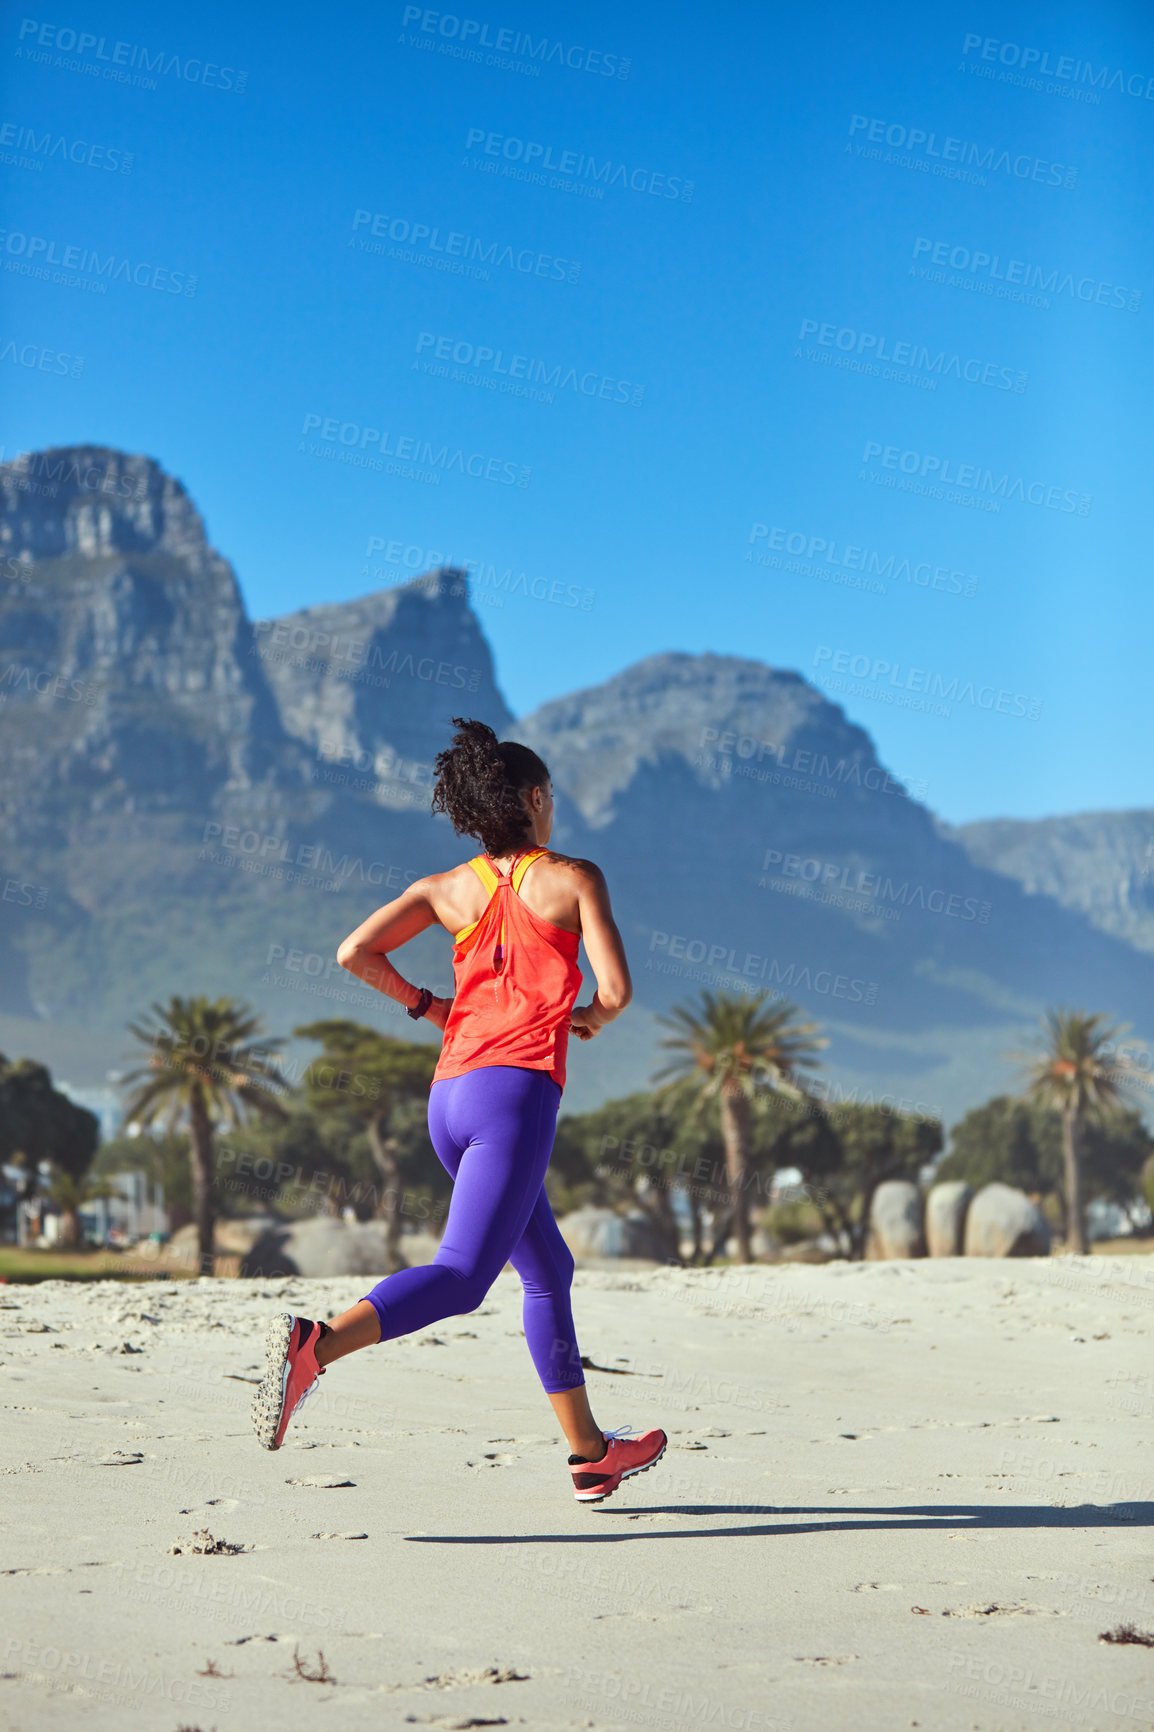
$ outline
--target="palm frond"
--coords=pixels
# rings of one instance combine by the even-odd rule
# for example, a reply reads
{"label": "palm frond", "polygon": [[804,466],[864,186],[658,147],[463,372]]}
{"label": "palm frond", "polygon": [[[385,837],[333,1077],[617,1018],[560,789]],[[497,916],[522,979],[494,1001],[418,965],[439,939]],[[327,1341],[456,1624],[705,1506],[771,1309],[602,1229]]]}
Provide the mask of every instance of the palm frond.
{"label": "palm frond", "polygon": [[795,1093],[798,1073],[818,1063],[817,1053],[828,1043],[815,1022],[799,1022],[797,1008],[786,1001],[771,1002],[765,990],[753,996],[716,994],[703,989],[696,1005],[678,1005],[657,1020],[674,1031],[659,1042],[671,1055],[669,1062],[653,1074],[652,1082],[691,1082],[703,1098],[723,1091],[752,1095],[759,1087]]}
{"label": "palm frond", "polygon": [[185,999],[173,994],[167,1005],[152,1004],[150,1021],[143,1018],[127,1026],[137,1041],[149,1050],[147,1058],[127,1074],[122,1084],[127,1094],[125,1117],[142,1125],[166,1121],[171,1129],[188,1110],[192,1091],[199,1087],[212,1118],[236,1121],[246,1109],[270,1112],[287,1083],[272,1061],[273,1052],[284,1044],[280,1039],[263,1039],[259,1016],[246,1005],[225,997],[213,1001],[202,995]]}
{"label": "palm frond", "polygon": [[1060,1112],[1100,1114],[1126,1106],[1126,1087],[1137,1079],[1138,1072],[1128,1061],[1114,1055],[1116,1039],[1130,1026],[1113,1024],[1102,1014],[1060,1007],[1047,1010],[1041,1020],[1039,1036],[1032,1049],[1007,1054],[1020,1065],[1019,1082],[1021,1092]]}

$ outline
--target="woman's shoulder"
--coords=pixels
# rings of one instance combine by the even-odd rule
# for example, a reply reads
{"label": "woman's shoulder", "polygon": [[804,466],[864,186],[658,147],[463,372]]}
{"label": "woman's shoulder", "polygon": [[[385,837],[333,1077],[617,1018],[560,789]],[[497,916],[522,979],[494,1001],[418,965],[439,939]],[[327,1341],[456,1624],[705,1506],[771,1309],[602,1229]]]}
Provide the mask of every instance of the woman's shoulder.
{"label": "woman's shoulder", "polygon": [[582,908],[608,903],[608,890],[604,875],[595,862],[583,857],[572,856],[544,849],[542,857],[532,863],[524,878],[523,893],[534,909],[555,923],[580,930]]}
{"label": "woman's shoulder", "polygon": [[603,874],[595,862],[583,857],[570,856],[550,849],[543,849],[540,861],[534,863],[545,867],[547,872],[555,871],[574,882],[581,880],[585,882],[603,880]]}

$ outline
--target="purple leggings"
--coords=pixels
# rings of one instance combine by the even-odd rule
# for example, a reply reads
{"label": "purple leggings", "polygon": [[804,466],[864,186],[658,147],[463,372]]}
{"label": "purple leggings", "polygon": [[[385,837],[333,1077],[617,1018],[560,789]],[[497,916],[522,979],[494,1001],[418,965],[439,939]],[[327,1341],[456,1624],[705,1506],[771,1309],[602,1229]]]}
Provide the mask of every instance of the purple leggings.
{"label": "purple leggings", "polygon": [[512,1262],[524,1288],[523,1320],[529,1351],[545,1391],[555,1394],[584,1384],[569,1298],[574,1262],[558,1228],[544,1189],[561,1091],[548,1072],[508,1066],[488,1066],[432,1083],[427,1120],[436,1155],[455,1181],[445,1230],[433,1263],[391,1274],[366,1295],[380,1319],[382,1342],[477,1308],[507,1262]]}

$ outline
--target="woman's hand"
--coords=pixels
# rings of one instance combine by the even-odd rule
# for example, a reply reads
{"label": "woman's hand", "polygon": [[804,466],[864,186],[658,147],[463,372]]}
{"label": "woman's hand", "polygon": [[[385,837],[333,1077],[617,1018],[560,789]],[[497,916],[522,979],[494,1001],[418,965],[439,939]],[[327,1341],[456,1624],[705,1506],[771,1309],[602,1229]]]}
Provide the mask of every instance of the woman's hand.
{"label": "woman's hand", "polygon": [[590,1005],[582,1007],[575,1007],[571,1013],[569,1033],[584,1041],[592,1039],[600,1030],[601,1023],[595,1019],[594,1007]]}
{"label": "woman's hand", "polygon": [[446,1026],[447,1018],[453,1002],[453,998],[442,998],[434,997],[431,1001],[423,1019],[431,1022],[443,1032]]}

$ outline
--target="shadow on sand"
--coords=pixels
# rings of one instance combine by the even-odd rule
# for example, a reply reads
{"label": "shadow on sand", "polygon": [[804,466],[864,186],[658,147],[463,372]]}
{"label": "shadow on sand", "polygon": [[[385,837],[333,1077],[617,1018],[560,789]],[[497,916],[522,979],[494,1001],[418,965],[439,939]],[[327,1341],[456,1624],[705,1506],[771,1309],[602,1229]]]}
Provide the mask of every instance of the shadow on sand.
{"label": "shadow on sand", "polygon": [[595,1544],[701,1538],[784,1537],[825,1532],[942,1530],[951,1528],[981,1530],[1032,1528],[1110,1528],[1123,1524],[1136,1527],[1154,1527],[1154,1503],[1144,1502],[1121,1505],[1029,1506],[942,1505],[938,1506],[842,1507],[835,1511],[801,1506],[682,1504],[596,1510],[601,1519],[663,1516],[671,1518],[775,1516],[775,1521],[620,1532],[480,1535],[406,1535],[411,1543],[470,1545]]}

